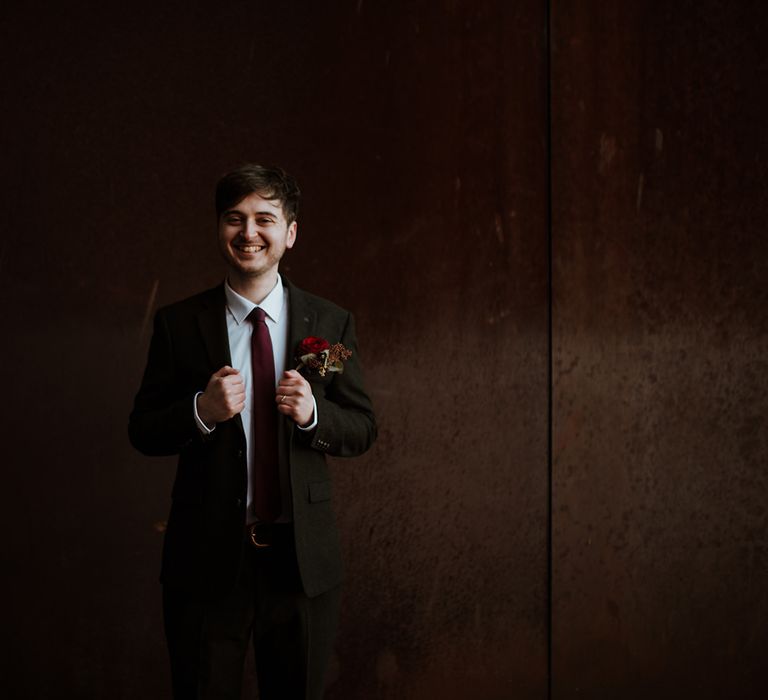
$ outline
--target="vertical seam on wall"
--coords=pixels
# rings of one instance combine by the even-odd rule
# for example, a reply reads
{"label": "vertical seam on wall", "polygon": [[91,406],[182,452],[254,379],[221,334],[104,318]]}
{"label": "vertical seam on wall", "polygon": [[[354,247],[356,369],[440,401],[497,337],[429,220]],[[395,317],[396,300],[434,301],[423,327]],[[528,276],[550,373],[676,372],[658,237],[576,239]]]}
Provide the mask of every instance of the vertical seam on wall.
{"label": "vertical seam on wall", "polygon": [[553,488],[553,309],[553,296],[552,193],[552,102],[551,98],[552,82],[552,13],[551,0],[545,0],[545,72],[546,172],[546,182],[547,292],[547,448],[547,485],[546,526],[547,570],[546,599],[546,636],[547,696],[548,700],[552,699],[553,633],[552,617],[553,610]]}

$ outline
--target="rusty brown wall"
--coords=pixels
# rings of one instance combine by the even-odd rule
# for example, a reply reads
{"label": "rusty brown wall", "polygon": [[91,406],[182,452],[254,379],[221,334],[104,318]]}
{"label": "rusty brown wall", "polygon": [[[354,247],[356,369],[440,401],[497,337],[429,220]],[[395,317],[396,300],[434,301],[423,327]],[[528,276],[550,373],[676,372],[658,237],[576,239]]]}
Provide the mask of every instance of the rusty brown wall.
{"label": "rusty brown wall", "polygon": [[[545,46],[546,2],[325,2],[124,5],[46,8],[18,3],[0,16],[3,75],[0,289],[4,327],[3,467],[4,629],[12,647],[3,657],[2,689],[12,697],[161,698],[169,694],[157,582],[161,537],[153,527],[166,516],[174,461],[143,459],[126,444],[125,421],[142,370],[153,309],[220,281],[210,194],[217,175],[244,160],[278,161],[298,175],[306,195],[298,243],[284,267],[295,282],[354,310],[382,435],[371,454],[335,465],[337,502],[349,573],[329,698],[547,698],[548,608],[548,468],[552,463],[551,634],[553,698],[763,697],[766,639],[766,259],[765,22],[759,2],[551,3],[552,52]],[[547,220],[552,212],[552,450],[548,453]]]}
{"label": "rusty brown wall", "polygon": [[553,2],[553,203],[554,299],[553,678],[555,698],[763,698],[768,692],[765,670],[768,659],[767,476],[768,353],[768,246],[766,242],[768,159],[766,136],[766,14],[761,2]]}
{"label": "rusty brown wall", "polygon": [[278,161],[298,176],[306,195],[297,245],[285,266],[294,282],[354,310],[382,435],[374,450],[361,460],[336,464],[336,496],[349,573],[330,698],[544,698],[546,690],[546,230],[545,7],[541,2],[262,2],[176,3],[41,7],[18,3],[0,19],[5,72],[2,144],[4,161],[2,265],[5,453],[4,544],[14,566],[6,568],[4,630],[13,641],[1,682],[8,697],[161,698],[169,694],[157,579],[161,538],[152,525],[166,517],[174,461],[142,458],[127,445],[126,420],[143,365],[153,309],[218,282],[224,273],[215,251],[211,190],[219,174],[245,160]]}

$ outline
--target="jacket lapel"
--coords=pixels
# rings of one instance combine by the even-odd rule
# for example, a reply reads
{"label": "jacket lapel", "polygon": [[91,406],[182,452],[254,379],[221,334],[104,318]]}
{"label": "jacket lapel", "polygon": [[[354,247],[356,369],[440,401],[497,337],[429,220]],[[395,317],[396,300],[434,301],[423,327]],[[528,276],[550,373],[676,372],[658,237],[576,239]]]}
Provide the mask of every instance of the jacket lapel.
{"label": "jacket lapel", "polygon": [[[198,315],[198,323],[209,357],[210,362],[214,372],[225,366],[231,366],[232,362],[226,322],[226,298],[223,283],[212,290],[202,309]],[[240,432],[244,434],[241,416],[237,415],[233,420]]]}
{"label": "jacket lapel", "polygon": [[283,276],[283,281],[288,290],[289,306],[290,315],[286,364],[286,369],[295,369],[296,365],[295,351],[301,340],[313,334],[315,330],[317,317],[316,312],[307,298],[306,294],[296,287]]}
{"label": "jacket lapel", "polygon": [[[286,352],[285,364],[286,370],[296,368],[296,349],[301,340],[314,333],[316,325],[317,314],[304,292],[291,283],[286,277],[282,276],[283,282],[288,291],[289,312],[290,316],[289,320],[288,341]],[[288,418],[283,421],[286,432],[286,437],[289,445],[292,438],[295,423]]]}
{"label": "jacket lapel", "polygon": [[227,333],[225,308],[227,303],[222,284],[212,290],[202,309],[198,315],[198,324],[207,349],[211,365],[216,371],[225,365],[231,365],[231,358]]}

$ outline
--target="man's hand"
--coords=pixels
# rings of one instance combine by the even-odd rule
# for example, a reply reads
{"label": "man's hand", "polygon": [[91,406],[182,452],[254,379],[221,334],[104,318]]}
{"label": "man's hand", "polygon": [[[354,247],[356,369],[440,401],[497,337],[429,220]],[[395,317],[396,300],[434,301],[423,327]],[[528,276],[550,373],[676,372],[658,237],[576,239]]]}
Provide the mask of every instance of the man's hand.
{"label": "man's hand", "polygon": [[240,413],[245,405],[245,388],[243,380],[238,370],[228,366],[224,366],[211,376],[204,392],[198,396],[197,405],[198,416],[208,426],[227,420]]}
{"label": "man's hand", "polygon": [[314,406],[310,384],[298,371],[294,370],[284,371],[276,390],[276,399],[278,411],[283,414],[288,416],[301,427],[312,423]]}

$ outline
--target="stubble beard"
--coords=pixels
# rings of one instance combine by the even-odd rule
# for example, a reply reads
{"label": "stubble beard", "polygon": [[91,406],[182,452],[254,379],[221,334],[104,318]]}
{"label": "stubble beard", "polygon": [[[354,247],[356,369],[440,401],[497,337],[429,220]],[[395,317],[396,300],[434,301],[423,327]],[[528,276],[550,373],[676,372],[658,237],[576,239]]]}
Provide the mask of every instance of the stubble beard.
{"label": "stubble beard", "polygon": [[245,283],[252,282],[268,276],[272,274],[276,277],[280,260],[283,256],[275,257],[267,254],[262,265],[255,269],[250,269],[241,262],[231,251],[227,250],[223,256],[229,269],[229,275],[234,278]]}

